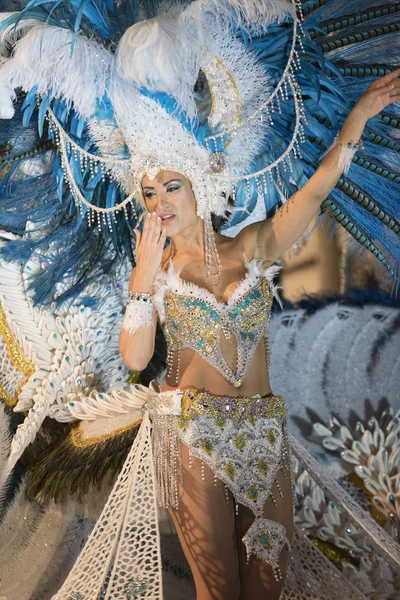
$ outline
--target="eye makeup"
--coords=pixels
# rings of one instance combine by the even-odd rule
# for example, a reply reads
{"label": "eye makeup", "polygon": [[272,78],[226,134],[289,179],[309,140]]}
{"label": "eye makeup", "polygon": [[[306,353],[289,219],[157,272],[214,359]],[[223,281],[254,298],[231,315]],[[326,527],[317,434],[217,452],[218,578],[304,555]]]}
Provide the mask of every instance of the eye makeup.
{"label": "eye makeup", "polygon": [[166,184],[165,183],[166,191],[169,192],[173,192],[178,190],[181,189],[182,185],[182,182],[178,180],[173,180],[175,181],[171,181]]}
{"label": "eye makeup", "polygon": [[[183,184],[182,180],[176,179],[178,180],[172,180],[163,184],[163,187],[166,189],[167,193],[172,193],[182,188]],[[143,196],[146,198],[150,198],[155,195],[155,189],[156,188],[147,186],[143,188]]]}

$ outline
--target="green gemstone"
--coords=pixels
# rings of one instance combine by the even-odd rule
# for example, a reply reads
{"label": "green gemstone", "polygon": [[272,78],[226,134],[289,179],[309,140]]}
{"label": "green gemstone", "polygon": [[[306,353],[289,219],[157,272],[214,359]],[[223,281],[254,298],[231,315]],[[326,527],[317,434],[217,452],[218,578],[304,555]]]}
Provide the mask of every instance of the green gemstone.
{"label": "green gemstone", "polygon": [[234,478],[233,477],[235,473],[235,468],[233,464],[229,463],[228,463],[225,468],[225,470],[228,476],[232,478]]}
{"label": "green gemstone", "polygon": [[253,486],[251,486],[248,490],[248,495],[251,500],[256,501],[258,497],[258,489]]}
{"label": "green gemstone", "polygon": [[262,532],[259,536],[259,540],[261,544],[265,547],[267,547],[270,545],[269,534],[266,532]]}
{"label": "green gemstone", "polygon": [[208,453],[210,453],[213,449],[213,445],[210,440],[205,440],[202,442],[202,446],[204,450]]}

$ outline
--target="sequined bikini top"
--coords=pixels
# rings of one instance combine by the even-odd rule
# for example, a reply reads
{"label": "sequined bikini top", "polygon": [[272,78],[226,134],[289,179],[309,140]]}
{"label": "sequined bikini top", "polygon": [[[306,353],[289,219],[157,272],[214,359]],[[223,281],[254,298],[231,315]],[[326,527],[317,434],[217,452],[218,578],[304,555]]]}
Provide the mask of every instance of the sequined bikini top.
{"label": "sequined bikini top", "polygon": [[[179,351],[185,348],[192,349],[223,375],[225,379],[236,387],[240,387],[261,338],[265,336],[267,353],[267,336],[272,304],[274,295],[280,302],[273,279],[280,267],[274,266],[263,269],[260,259],[253,259],[245,264],[248,271],[227,302],[219,302],[211,292],[190,282],[183,281],[180,277],[180,271],[176,270],[171,261],[168,270],[158,274],[154,288],[153,301],[166,337],[168,348],[167,366],[171,366],[174,351],[178,351],[178,371],[179,369]],[[221,333],[228,341],[232,336],[236,339],[237,357],[235,371],[227,362],[222,351],[220,339]]]}

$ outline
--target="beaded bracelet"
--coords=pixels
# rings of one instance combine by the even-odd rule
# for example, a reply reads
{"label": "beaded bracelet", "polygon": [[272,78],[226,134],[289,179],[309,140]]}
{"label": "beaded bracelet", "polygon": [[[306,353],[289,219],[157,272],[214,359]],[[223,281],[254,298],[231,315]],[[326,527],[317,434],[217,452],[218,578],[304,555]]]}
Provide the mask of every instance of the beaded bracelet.
{"label": "beaded bracelet", "polygon": [[136,301],[143,302],[152,303],[152,298],[150,293],[144,293],[133,291],[129,291],[128,294],[128,300],[129,302]]}
{"label": "beaded bracelet", "polygon": [[336,143],[337,146],[344,146],[348,148],[349,149],[356,151],[359,149],[364,147],[364,144],[362,140],[361,139],[357,141],[351,141],[343,143],[339,142]]}

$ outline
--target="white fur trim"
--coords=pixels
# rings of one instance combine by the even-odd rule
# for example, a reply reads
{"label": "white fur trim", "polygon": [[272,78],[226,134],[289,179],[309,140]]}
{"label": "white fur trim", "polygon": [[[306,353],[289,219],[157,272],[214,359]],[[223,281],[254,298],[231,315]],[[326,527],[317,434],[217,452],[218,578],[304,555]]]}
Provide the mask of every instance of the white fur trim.
{"label": "white fur trim", "polygon": [[262,270],[262,277],[268,280],[271,289],[274,297],[277,301],[281,308],[283,308],[282,302],[278,292],[283,289],[283,286],[275,284],[274,280],[281,268],[280,266],[276,265],[272,265],[266,269]]}
{"label": "white fur trim", "polygon": [[167,284],[168,273],[161,270],[158,274],[154,284],[152,298],[154,306],[157,312],[161,326],[165,321],[164,296],[166,291],[169,287],[168,282]]}
{"label": "white fur trim", "polygon": [[347,175],[351,166],[353,158],[357,151],[357,149],[351,148],[343,145],[340,151],[338,162],[338,170]]}
{"label": "white fur trim", "polygon": [[165,320],[164,297],[167,290],[170,290],[179,295],[188,296],[192,298],[206,302],[216,308],[219,312],[223,312],[229,309],[234,305],[263,279],[267,279],[271,288],[273,294],[282,308],[282,304],[277,291],[282,287],[274,284],[274,279],[281,267],[273,265],[264,270],[262,259],[253,259],[245,263],[247,272],[234,291],[226,302],[219,302],[213,293],[206,289],[191,282],[182,280],[180,276],[183,267],[176,269],[171,260],[167,271],[160,272],[156,279],[154,287],[153,302],[158,313],[161,325]]}
{"label": "white fur trim", "polygon": [[358,149],[359,148],[355,148],[349,147],[345,144],[339,143],[339,134],[337,134],[334,140],[331,145],[322,156],[320,160],[322,160],[331,150],[340,145],[341,147],[337,162],[337,168],[341,173],[348,174],[352,161],[352,160]]}

